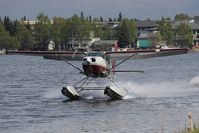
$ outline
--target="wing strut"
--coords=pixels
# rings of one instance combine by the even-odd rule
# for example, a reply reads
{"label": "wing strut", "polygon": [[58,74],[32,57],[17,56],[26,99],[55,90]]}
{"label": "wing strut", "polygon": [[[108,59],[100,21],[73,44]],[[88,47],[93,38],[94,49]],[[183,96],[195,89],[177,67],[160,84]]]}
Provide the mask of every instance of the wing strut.
{"label": "wing strut", "polygon": [[58,56],[59,58],[67,63],[76,69],[80,71],[80,73],[84,73],[82,70],[71,63],[62,57],[60,56]]}
{"label": "wing strut", "polygon": [[133,57],[137,54],[132,54],[132,55],[123,60],[117,64],[113,66],[111,66],[113,67],[108,70],[110,71],[118,66],[126,61],[132,57]]}

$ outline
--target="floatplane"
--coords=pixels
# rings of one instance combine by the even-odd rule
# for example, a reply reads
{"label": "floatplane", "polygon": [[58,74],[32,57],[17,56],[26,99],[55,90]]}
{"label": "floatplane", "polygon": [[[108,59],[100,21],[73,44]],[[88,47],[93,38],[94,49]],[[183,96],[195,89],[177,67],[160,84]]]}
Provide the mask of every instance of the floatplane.
{"label": "floatplane", "polygon": [[[76,83],[74,85],[70,86],[63,87],[61,91],[63,95],[73,100],[76,100],[80,98],[79,94],[81,91],[90,90],[104,90],[104,95],[105,95],[109,96],[111,100],[120,100],[127,95],[127,92],[123,89],[118,87],[114,81],[113,80],[113,74],[117,72],[138,72],[142,73],[144,71],[133,71],[121,70],[119,71],[115,70],[116,67],[122,64],[126,61],[134,56],[136,56],[136,54],[134,54],[125,59],[121,61],[117,64],[115,64],[115,60],[111,60],[106,54],[106,52],[94,51],[93,52],[89,52],[85,53],[85,57],[83,57],[82,62],[82,69],[76,67],[62,57],[58,57],[76,69],[80,71],[80,73],[87,76]],[[90,87],[88,86],[90,82],[96,79],[96,78],[101,79],[101,81],[109,84],[108,86],[102,87],[93,87],[95,86]]]}
{"label": "floatplane", "polygon": [[[133,59],[142,59],[156,57],[174,55],[183,54],[188,52],[188,50],[187,49],[183,49],[177,48],[179,49],[159,50],[140,50],[112,52],[99,51],[83,52],[68,52],[46,51],[7,51],[7,54],[17,54],[34,55],[38,55],[43,56],[45,60],[46,59],[60,60],[64,61],[85,76],[85,77],[72,85],[66,86],[61,89],[61,93],[65,96],[72,100],[77,100],[81,98],[81,95],[82,91],[96,90],[102,90],[104,91],[104,95],[106,95],[112,100],[120,100],[124,98],[127,94],[127,93],[123,88],[119,88],[117,84],[114,82],[113,78],[113,74],[119,72],[123,72],[130,73],[134,72],[138,73],[142,73],[145,71],[139,70],[116,70],[117,67],[124,63],[128,60]],[[102,86],[98,86],[94,87],[95,86],[89,86],[90,82],[97,79],[101,79],[101,81],[110,84],[103,87]],[[77,61],[81,60],[82,66],[82,68],[79,68],[72,63],[71,64],[71,60],[73,61]],[[120,59],[120,63],[115,63],[115,59]]]}

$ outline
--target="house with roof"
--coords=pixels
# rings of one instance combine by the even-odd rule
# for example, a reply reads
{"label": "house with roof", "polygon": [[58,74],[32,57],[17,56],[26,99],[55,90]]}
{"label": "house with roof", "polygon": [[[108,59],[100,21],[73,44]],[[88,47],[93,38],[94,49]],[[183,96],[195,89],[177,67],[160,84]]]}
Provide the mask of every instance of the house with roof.
{"label": "house with roof", "polygon": [[[136,42],[140,43],[138,42],[144,42],[147,40],[150,40],[150,37],[144,37],[144,38],[139,36],[143,34],[144,34],[148,35],[147,34],[151,35],[150,34],[158,32],[158,22],[160,22],[160,20],[146,20],[142,21],[136,21],[136,25],[138,32],[138,36],[137,40],[139,40]],[[184,21],[182,22],[187,24],[191,27],[193,34],[193,41],[192,45],[194,46],[199,45],[199,23],[198,23],[193,20],[186,20],[188,21]],[[177,27],[181,22],[175,21],[174,21],[171,23],[172,29],[173,30],[175,31]],[[148,44],[150,43],[146,43]],[[148,42],[150,41],[147,41]]]}
{"label": "house with roof", "polygon": [[[198,23],[194,23],[196,22],[192,20],[193,21],[190,21],[184,22],[191,27],[193,34],[193,41],[192,45],[195,46],[195,45],[199,45],[199,24]],[[181,23],[179,22],[175,22],[170,25],[172,25],[172,29],[175,30],[176,30],[177,26]]]}
{"label": "house with roof", "polygon": [[161,22],[158,20],[145,20],[141,21],[136,21],[136,26],[138,33],[139,34],[145,32],[157,32],[158,22]]}
{"label": "house with roof", "polygon": [[155,37],[155,33],[158,32],[158,24],[159,20],[145,20],[141,21],[136,21],[137,35],[136,41],[135,44],[136,42],[136,47],[139,48],[145,49],[154,47],[155,44],[153,44],[153,41]]}

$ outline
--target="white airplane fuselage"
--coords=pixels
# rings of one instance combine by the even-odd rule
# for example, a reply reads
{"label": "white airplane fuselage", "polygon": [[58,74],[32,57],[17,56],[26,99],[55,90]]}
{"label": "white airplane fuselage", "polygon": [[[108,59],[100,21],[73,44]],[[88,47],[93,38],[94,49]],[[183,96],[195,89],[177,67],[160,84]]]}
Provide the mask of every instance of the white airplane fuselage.
{"label": "white airplane fuselage", "polygon": [[107,61],[102,57],[100,56],[86,56],[88,57],[84,57],[82,61],[83,70],[85,75],[89,77],[97,78],[100,77],[107,77],[109,74],[109,70]]}

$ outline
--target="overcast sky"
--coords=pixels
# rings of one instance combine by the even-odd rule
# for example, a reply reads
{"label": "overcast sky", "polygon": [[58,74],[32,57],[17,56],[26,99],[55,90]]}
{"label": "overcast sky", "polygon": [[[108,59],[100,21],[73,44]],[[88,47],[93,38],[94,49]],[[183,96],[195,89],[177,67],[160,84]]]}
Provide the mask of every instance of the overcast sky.
{"label": "overcast sky", "polygon": [[190,15],[190,16],[194,16],[199,15],[199,0],[0,0],[0,17],[8,16],[13,19],[19,19],[25,16],[29,19],[35,19],[39,12],[43,12],[51,18],[54,16],[58,16],[66,18],[70,17],[75,14],[79,15],[82,10],[85,16],[99,17],[101,16],[106,18],[111,17],[118,17],[119,12],[122,12],[122,16],[130,18],[145,19],[149,18],[154,19],[159,19],[163,16],[165,17],[169,17],[173,18],[177,13],[186,13]]}

